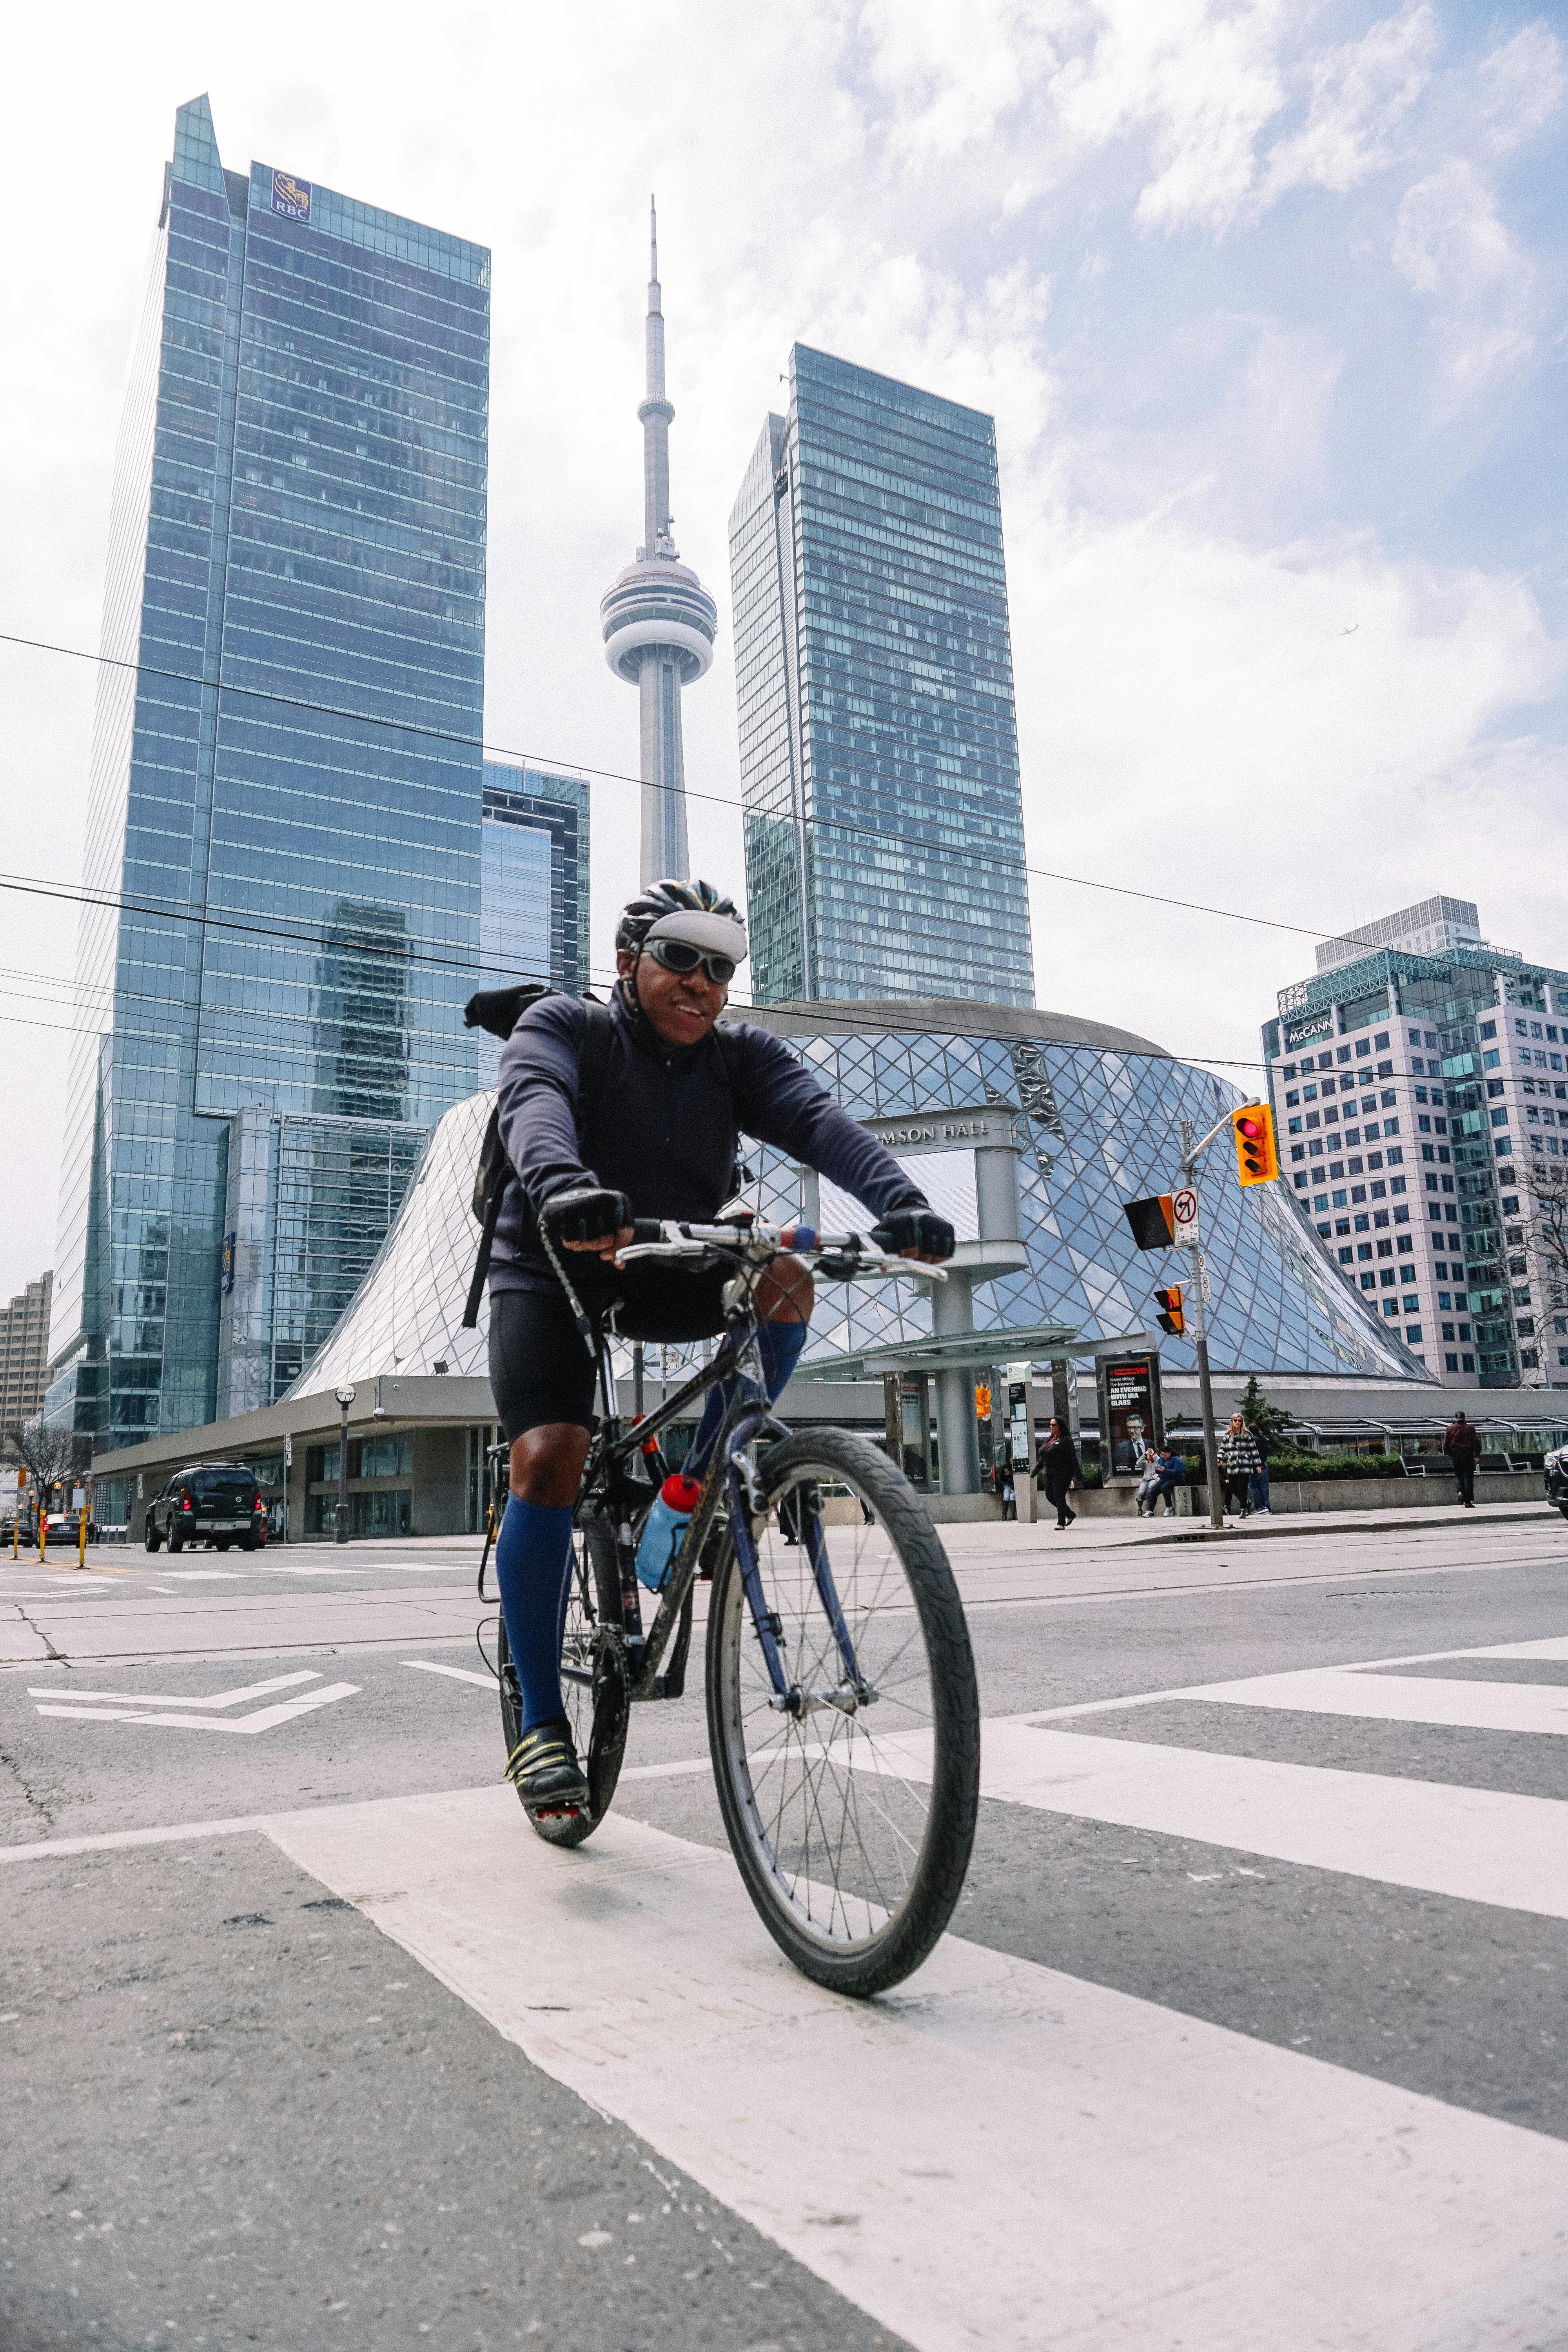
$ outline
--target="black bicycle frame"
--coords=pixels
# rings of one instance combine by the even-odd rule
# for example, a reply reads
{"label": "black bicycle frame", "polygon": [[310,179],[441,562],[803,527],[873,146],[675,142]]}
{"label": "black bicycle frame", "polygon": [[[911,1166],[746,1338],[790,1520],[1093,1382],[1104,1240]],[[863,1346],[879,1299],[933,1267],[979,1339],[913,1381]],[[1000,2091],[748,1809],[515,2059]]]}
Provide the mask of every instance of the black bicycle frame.
{"label": "black bicycle frame", "polygon": [[[661,1696],[659,1667],[689,1601],[702,1554],[721,1501],[726,1501],[746,1598],[771,1682],[780,1700],[788,1703],[789,1685],[772,1613],[767,1608],[752,1528],[752,1474],[744,1449],[763,1433],[778,1439],[790,1434],[763,1397],[740,1395],[725,1418],[700,1493],[646,1637],[642,1635],[640,1604],[632,1559],[621,1561],[624,1636],[631,1647],[631,1697],[636,1701]],[[597,1476],[604,1476],[616,1516],[617,1556],[624,1548],[620,1533],[635,1507],[624,1473],[634,1455],[706,1393],[733,1372],[758,1327],[749,1313],[733,1323],[711,1362],[628,1430],[622,1432],[607,1340],[601,1343],[599,1367],[605,1404],[605,1419],[584,1484],[590,1493]],[[813,1508],[802,1527],[817,1591],[849,1682],[858,1691],[865,1688],[826,1553],[818,1513]],[[569,1678],[591,1685],[591,1674],[566,1668]]]}

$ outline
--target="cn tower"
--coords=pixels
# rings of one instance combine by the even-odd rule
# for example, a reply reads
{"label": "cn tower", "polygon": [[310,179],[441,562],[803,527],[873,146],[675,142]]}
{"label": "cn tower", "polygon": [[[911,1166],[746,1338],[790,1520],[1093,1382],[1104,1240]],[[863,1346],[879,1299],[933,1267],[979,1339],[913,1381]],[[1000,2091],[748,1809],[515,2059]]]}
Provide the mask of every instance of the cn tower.
{"label": "cn tower", "polygon": [[681,711],[681,688],[707,672],[712,659],[718,609],[692,570],[678,561],[669,513],[668,428],[675,412],[665,395],[664,329],[658,261],[656,207],[650,199],[650,267],[646,328],[647,392],[637,412],[644,432],[644,541],[632,565],[621,572],[600,605],[606,659],[614,673],[639,688],[642,780],[639,887],[663,877],[685,877],[690,870],[686,814]]}

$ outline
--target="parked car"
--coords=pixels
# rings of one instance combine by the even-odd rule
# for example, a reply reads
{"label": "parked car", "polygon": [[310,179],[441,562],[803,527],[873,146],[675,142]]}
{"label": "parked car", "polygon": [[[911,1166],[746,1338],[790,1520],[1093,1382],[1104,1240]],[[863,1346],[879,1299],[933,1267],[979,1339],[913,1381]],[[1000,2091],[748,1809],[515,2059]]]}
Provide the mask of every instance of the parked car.
{"label": "parked car", "polygon": [[145,1539],[146,1550],[155,1554],[166,1540],[171,1553],[177,1553],[187,1543],[205,1541],[219,1551],[226,1551],[232,1544],[246,1551],[258,1549],[267,1539],[267,1512],[254,1474],[247,1465],[237,1464],[201,1464],[178,1470],[147,1507]]}
{"label": "parked car", "polygon": [[1546,1497],[1568,1518],[1568,1445],[1547,1454],[1542,1464]]}

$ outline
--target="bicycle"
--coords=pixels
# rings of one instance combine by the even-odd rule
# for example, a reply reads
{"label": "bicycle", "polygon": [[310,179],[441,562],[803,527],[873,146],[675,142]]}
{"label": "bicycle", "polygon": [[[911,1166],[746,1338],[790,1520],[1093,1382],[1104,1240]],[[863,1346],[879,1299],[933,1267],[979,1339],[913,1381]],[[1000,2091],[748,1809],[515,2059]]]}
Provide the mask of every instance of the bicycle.
{"label": "bicycle", "polygon": [[[710,1361],[651,1412],[623,1427],[610,1357],[611,1330],[587,1317],[547,1236],[546,1245],[596,1366],[604,1401],[576,1503],[574,1561],[563,1635],[563,1686],[592,1797],[590,1811],[529,1815],[539,1835],[560,1846],[581,1844],[605,1817],[616,1794],[633,1705],[682,1696],[698,1581],[710,1585],[705,1651],[709,1745],[725,1832],[751,1899],[773,1940],[810,1979],[847,1994],[867,1996],[893,1987],[923,1961],[946,1927],[964,1881],[979,1807],[979,1702],[966,1622],[946,1553],[915,1490],[879,1446],[843,1429],[791,1432],[767,1403],[757,1345],[756,1284],[786,1250],[828,1278],[945,1278],[938,1269],[881,1254],[858,1237],[768,1227],[739,1213],[708,1225],[639,1221],[618,1265],[650,1257],[728,1271],[724,1334]],[[732,1373],[740,1384],[648,1627],[635,1567],[637,1534],[667,1470],[659,1435]],[[521,1696],[500,1619],[495,1649],[507,1753],[521,1734]],[[508,1447],[490,1448],[491,1496],[479,1593],[505,1498]]]}

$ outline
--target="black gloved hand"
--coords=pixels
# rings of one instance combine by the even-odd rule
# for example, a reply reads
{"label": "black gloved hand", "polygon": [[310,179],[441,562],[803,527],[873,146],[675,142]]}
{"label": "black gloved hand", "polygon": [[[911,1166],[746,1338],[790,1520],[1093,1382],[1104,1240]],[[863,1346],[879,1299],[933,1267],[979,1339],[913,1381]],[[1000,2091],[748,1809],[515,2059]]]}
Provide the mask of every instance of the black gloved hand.
{"label": "black gloved hand", "polygon": [[870,1238],[889,1255],[900,1255],[910,1250],[938,1262],[952,1257],[956,1244],[953,1226],[926,1206],[900,1208],[889,1213],[871,1231]]}
{"label": "black gloved hand", "polygon": [[605,1188],[586,1187],[558,1192],[546,1200],[540,1216],[549,1224],[552,1236],[563,1243],[592,1243],[613,1237],[634,1223],[630,1203],[625,1193]]}

